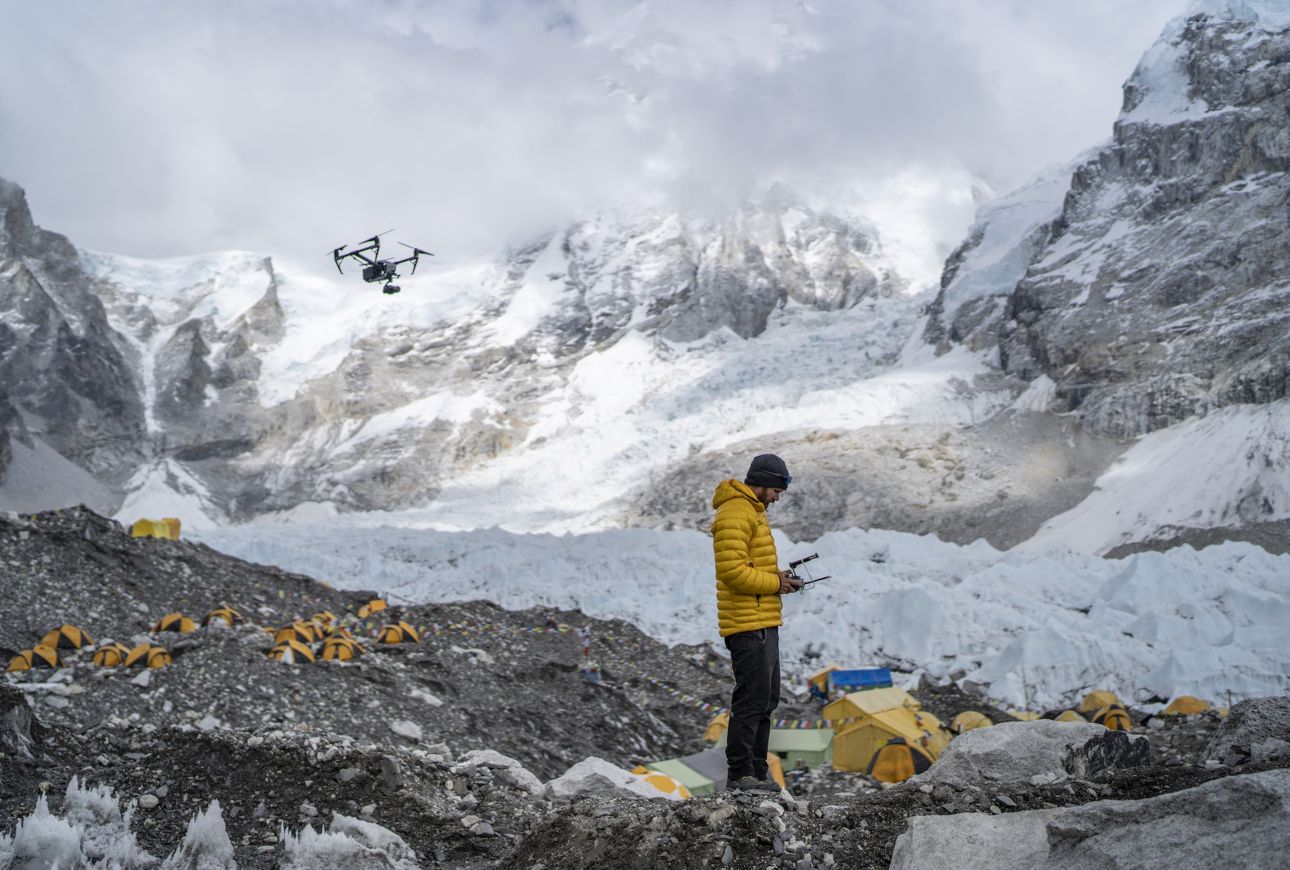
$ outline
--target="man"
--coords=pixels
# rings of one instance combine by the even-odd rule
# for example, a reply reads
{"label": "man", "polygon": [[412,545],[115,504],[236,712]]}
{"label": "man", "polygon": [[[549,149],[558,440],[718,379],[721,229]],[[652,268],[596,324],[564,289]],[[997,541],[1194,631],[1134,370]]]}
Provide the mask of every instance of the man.
{"label": "man", "polygon": [[767,761],[771,713],[779,702],[780,678],[777,629],[782,623],[780,596],[802,588],[788,570],[780,570],[766,511],[788,487],[792,479],[783,460],[772,453],[755,456],[743,483],[731,478],[718,484],[712,502],[716,512],[712,525],[719,632],[731,654],[735,680],[727,737],[728,788],[743,790],[778,791],[778,786],[769,780]]}

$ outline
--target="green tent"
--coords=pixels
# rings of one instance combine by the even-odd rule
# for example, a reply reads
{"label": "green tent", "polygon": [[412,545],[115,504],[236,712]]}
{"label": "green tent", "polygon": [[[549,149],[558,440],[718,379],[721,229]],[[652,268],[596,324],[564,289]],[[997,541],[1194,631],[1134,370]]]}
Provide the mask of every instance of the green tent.
{"label": "green tent", "polygon": [[[816,729],[771,729],[769,740],[769,750],[779,756],[783,761],[786,772],[797,767],[799,761],[810,769],[831,761],[833,730],[828,728]],[[726,737],[724,733],[714,746],[723,748],[726,744]]]}
{"label": "green tent", "polygon": [[695,796],[715,793],[717,785],[712,780],[700,774],[684,764],[678,758],[650,763],[645,765],[648,769],[663,773],[682,783]]}

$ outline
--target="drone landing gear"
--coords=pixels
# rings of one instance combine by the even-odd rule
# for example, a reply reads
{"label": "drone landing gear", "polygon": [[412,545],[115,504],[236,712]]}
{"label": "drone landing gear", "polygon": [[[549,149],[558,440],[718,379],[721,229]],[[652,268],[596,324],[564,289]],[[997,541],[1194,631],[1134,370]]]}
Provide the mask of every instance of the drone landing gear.
{"label": "drone landing gear", "polygon": [[383,286],[382,291],[385,294],[389,295],[398,294],[401,290],[400,286],[388,283]]}

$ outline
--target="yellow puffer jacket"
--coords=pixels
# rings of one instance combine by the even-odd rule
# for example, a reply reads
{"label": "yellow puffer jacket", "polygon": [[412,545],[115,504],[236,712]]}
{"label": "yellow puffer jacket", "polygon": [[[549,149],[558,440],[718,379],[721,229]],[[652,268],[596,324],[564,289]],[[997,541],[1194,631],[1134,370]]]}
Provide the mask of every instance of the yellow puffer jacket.
{"label": "yellow puffer jacket", "polygon": [[728,479],[717,485],[712,504],[717,512],[711,526],[716,568],[716,588],[719,632],[722,637],[741,632],[782,625],[782,614],[776,549],[763,505],[748,486],[734,479]]}

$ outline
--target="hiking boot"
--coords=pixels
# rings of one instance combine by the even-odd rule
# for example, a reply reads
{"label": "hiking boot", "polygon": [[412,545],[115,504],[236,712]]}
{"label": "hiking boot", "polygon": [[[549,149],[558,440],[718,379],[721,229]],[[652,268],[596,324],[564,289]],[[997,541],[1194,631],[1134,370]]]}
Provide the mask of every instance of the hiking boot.
{"label": "hiking boot", "polygon": [[727,785],[728,789],[738,791],[751,791],[773,793],[778,793],[781,789],[776,783],[770,780],[759,780],[752,776],[744,776]]}

